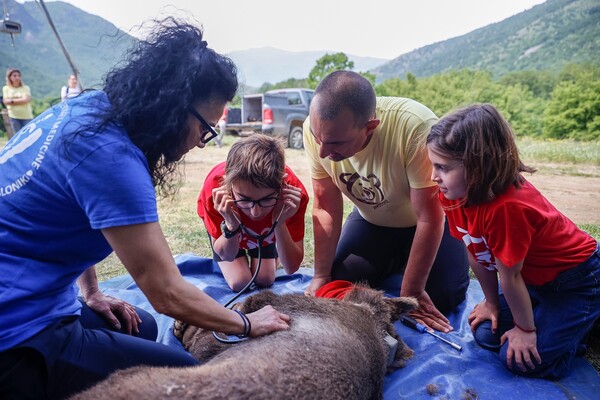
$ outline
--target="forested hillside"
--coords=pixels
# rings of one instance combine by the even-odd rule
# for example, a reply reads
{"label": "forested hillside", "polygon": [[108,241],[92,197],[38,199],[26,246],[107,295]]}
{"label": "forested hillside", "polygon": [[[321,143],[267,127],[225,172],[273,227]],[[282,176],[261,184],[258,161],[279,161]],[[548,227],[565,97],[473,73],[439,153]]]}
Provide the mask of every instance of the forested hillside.
{"label": "forested hillside", "polygon": [[377,83],[392,78],[404,78],[408,72],[418,77],[426,77],[446,71],[468,68],[475,70],[486,70],[496,77],[515,71],[524,70],[550,70],[558,72],[568,63],[593,63],[600,66],[600,2],[596,0],[549,0],[544,3],[500,22],[492,24],[461,36],[426,46],[403,55],[381,66],[370,71],[377,76]]}
{"label": "forested hillside", "polygon": [[[15,46],[11,44],[10,35],[0,34],[0,68],[3,77],[7,67],[17,67],[22,71],[24,82],[31,87],[34,97],[38,99],[49,97],[59,97],[61,87],[65,84],[71,70],[39,4],[32,1],[21,4],[11,0],[6,1],[11,20],[19,22],[22,27],[22,33],[14,36]],[[61,37],[75,64],[81,72],[81,80],[86,87],[92,87],[100,84],[103,74],[116,62],[120,59],[123,53],[130,45],[132,37],[118,30],[114,25],[99,17],[87,13],[67,3],[59,2],[45,2]]]}
{"label": "forested hillside", "polygon": [[551,71],[518,71],[504,75],[500,78],[493,78],[491,72],[464,69],[452,71],[425,78],[417,78],[409,73],[406,79],[389,79],[374,87],[379,96],[399,96],[413,98],[425,104],[440,116],[458,107],[473,103],[491,103],[498,107],[509,121],[518,135],[557,139],[596,140],[600,139],[600,67],[592,64],[568,64],[558,73]]}
{"label": "forested hillside", "polygon": [[[462,36],[428,46],[404,55],[370,72],[378,95],[411,97],[422,102],[441,116],[459,106],[475,102],[490,102],[497,106],[509,120],[519,135],[587,140],[600,140],[600,0],[549,0],[520,14]],[[42,112],[56,97],[71,71],[38,3],[30,1],[22,4],[7,0],[11,18],[23,24],[23,32],[15,37],[15,46],[11,47],[9,35],[0,35],[0,71],[14,65],[22,70],[24,81],[33,89],[35,113]],[[86,88],[100,85],[103,74],[118,61],[134,39],[106,21],[62,2],[48,2],[47,6],[66,46],[82,74],[81,78]],[[322,76],[332,70],[352,68],[346,55],[340,53],[315,61],[315,68],[323,70],[314,76]],[[318,83],[302,77],[294,78],[260,87],[265,90],[279,87],[308,86]],[[331,61],[340,59],[341,66]]]}

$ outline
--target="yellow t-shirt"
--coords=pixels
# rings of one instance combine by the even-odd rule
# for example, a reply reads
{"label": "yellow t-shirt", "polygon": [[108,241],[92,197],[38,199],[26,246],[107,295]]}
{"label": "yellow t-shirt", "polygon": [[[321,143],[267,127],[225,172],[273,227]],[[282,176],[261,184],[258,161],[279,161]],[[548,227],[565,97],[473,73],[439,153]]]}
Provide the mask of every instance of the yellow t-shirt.
{"label": "yellow t-shirt", "polygon": [[416,217],[410,201],[409,188],[417,189],[435,186],[431,178],[431,167],[425,143],[426,137],[432,125],[438,121],[436,115],[425,106],[411,99],[391,97],[377,97],[376,116],[381,122],[374,132],[370,143],[362,150],[350,158],[338,162],[319,158],[319,147],[311,133],[309,117],[304,124],[304,147],[310,163],[311,179],[322,179],[330,177],[338,188],[355,204],[363,218],[369,222],[379,226],[392,227],[408,227],[416,225]]}
{"label": "yellow t-shirt", "polygon": [[[26,120],[33,118],[33,114],[31,104],[30,102],[26,104],[6,104],[8,115],[10,118]],[[27,96],[31,97],[30,88],[26,85],[22,85],[19,87],[14,87],[6,85],[3,88],[3,98],[23,98]]]}

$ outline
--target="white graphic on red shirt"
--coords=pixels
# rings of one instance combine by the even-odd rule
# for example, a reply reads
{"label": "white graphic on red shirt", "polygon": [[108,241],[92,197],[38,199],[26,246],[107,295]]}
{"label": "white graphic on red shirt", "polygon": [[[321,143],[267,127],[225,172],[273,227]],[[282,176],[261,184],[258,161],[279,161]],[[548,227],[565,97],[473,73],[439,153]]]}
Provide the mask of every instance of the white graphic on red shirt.
{"label": "white graphic on red shirt", "polygon": [[476,261],[484,267],[489,270],[495,270],[496,266],[495,259],[490,250],[484,237],[475,237],[471,236],[467,230],[463,228],[456,226],[456,228],[459,232],[463,234],[462,239],[465,244],[474,257]]}

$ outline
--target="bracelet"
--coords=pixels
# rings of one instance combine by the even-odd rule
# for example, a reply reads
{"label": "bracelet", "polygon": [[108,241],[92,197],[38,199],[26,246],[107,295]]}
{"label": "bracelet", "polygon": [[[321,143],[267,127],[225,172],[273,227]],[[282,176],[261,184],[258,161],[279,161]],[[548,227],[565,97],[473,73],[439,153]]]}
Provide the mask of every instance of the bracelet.
{"label": "bracelet", "polygon": [[526,333],[531,333],[536,332],[537,328],[535,327],[532,329],[526,329],[520,326],[513,320],[513,325],[522,331]]}
{"label": "bracelet", "polygon": [[246,315],[240,311],[238,310],[232,310],[234,311],[240,316],[244,324],[244,329],[242,334],[238,335],[237,336],[241,338],[244,338],[249,336],[251,331],[251,325],[250,321]]}

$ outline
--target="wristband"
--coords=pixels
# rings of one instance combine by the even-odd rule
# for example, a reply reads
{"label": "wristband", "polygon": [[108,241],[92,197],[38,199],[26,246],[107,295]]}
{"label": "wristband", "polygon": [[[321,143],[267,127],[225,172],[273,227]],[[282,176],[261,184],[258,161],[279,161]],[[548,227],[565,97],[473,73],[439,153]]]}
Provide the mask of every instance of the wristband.
{"label": "wristband", "polygon": [[244,324],[244,329],[242,334],[238,335],[237,336],[241,338],[244,338],[249,336],[251,331],[251,324],[248,318],[245,314],[238,310],[232,310],[234,311],[241,317]]}
{"label": "wristband", "polygon": [[236,235],[238,233],[239,233],[241,229],[241,225],[238,225],[238,228],[233,231],[231,231],[228,229],[226,224],[225,221],[222,221],[220,227],[224,237],[227,239],[229,239]]}
{"label": "wristband", "polygon": [[513,322],[514,326],[518,328],[520,330],[526,333],[531,333],[536,332],[537,328],[535,327],[532,329],[526,329],[520,326],[513,320]]}

